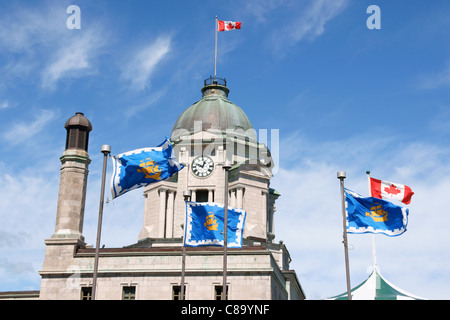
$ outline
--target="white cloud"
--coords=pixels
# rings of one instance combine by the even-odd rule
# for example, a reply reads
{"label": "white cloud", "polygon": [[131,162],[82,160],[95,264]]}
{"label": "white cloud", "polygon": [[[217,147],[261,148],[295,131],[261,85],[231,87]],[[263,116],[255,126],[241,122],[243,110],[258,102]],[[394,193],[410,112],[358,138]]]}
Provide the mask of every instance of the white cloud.
{"label": "white cloud", "polygon": [[419,76],[418,83],[417,87],[420,89],[425,90],[435,89],[441,87],[446,87],[450,86],[450,62],[448,62],[446,66],[439,72],[433,74]]}
{"label": "white cloud", "polygon": [[0,13],[0,50],[2,78],[0,83],[0,87],[14,86],[17,78],[28,79],[41,76],[41,85],[47,89],[54,89],[60,80],[83,76],[90,75],[96,70],[94,62],[101,52],[102,48],[107,44],[107,35],[101,23],[97,21],[89,26],[80,30],[69,30],[66,26],[66,20],[69,16],[66,12],[66,4],[51,1],[35,6],[16,6]]}
{"label": "white cloud", "polygon": [[105,41],[100,33],[93,31],[70,31],[73,32],[79,32],[79,34],[73,37],[72,41],[61,44],[53,58],[51,63],[44,69],[42,77],[42,83],[43,87],[53,89],[59,80],[66,78],[75,78],[81,76],[85,76],[94,73],[96,68],[92,62],[98,57],[100,49],[105,45]]}
{"label": "white cloud", "polygon": [[48,45],[61,35],[64,30],[65,15],[58,15],[58,6],[48,6],[44,4],[37,7],[24,6],[11,8],[7,11],[2,11],[0,22],[0,51],[7,51],[15,53],[22,53],[33,54],[37,48]]}
{"label": "white cloud", "polygon": [[[286,1],[280,0],[258,0],[256,1],[245,1],[245,8],[240,8],[240,12],[245,11],[255,16],[258,22],[267,22],[267,15],[277,8],[286,4]],[[242,3],[239,3],[239,6],[242,6]]]}
{"label": "white cloud", "polygon": [[4,140],[8,142],[13,145],[16,145],[20,143],[28,140],[37,134],[46,127],[47,124],[54,120],[56,115],[54,111],[43,109],[38,113],[36,114],[35,119],[31,122],[22,122],[14,124],[11,128],[4,128],[2,136]]}
{"label": "white cloud", "polygon": [[[105,191],[104,218],[103,216],[102,227],[101,242],[107,247],[121,247],[137,243],[139,234],[142,228],[145,198],[143,196],[143,189],[139,189],[129,193],[125,196],[111,200],[111,194],[108,186]],[[83,233],[86,242],[90,244],[95,244],[97,234],[100,186],[101,186],[101,169],[98,165],[98,171],[93,175],[91,169],[88,184],[88,189],[86,202],[85,217]],[[52,220],[51,224],[56,223]]]}
{"label": "white cloud", "polygon": [[8,103],[10,102],[6,100],[0,103],[0,110],[5,109],[7,109],[11,107],[10,103]]}
{"label": "white cloud", "polygon": [[163,89],[155,92],[151,92],[149,95],[147,95],[138,102],[135,104],[130,105],[124,112],[125,117],[128,119],[133,117],[141,113],[148,108],[153,105],[158,101],[167,93],[167,89]]}
{"label": "white cloud", "polygon": [[295,15],[287,19],[288,23],[277,29],[272,36],[272,44],[274,49],[278,52],[282,52],[286,49],[296,44],[301,41],[306,40],[312,41],[324,33],[326,23],[341,13],[346,6],[348,2],[347,0],[313,0],[315,1],[310,1],[307,7],[298,7],[298,3],[295,8],[291,8],[291,12]]}
{"label": "white cloud", "polygon": [[155,40],[155,41],[134,53],[128,58],[129,62],[125,63],[121,77],[125,80],[131,83],[131,88],[137,91],[141,91],[150,87],[150,79],[159,63],[167,56],[171,49],[171,36],[161,36]]}
{"label": "white cloud", "polygon": [[29,162],[19,170],[13,171],[10,164],[0,162],[0,178],[2,182],[0,186],[0,218],[2,222],[0,226],[0,291],[6,291],[14,288],[39,290],[40,278],[38,272],[41,268],[45,250],[44,239],[49,238],[54,229],[58,188],[58,170],[54,171],[56,158],[48,161],[49,166],[53,168],[54,174],[50,174],[47,170],[42,168],[42,163]]}
{"label": "white cloud", "polygon": [[347,4],[347,0],[317,0],[312,2],[311,6],[306,10],[304,14],[300,16],[298,23],[293,26],[291,33],[292,40],[295,42],[302,40],[306,38],[313,40],[324,32],[326,23],[331,19],[340,13]]}

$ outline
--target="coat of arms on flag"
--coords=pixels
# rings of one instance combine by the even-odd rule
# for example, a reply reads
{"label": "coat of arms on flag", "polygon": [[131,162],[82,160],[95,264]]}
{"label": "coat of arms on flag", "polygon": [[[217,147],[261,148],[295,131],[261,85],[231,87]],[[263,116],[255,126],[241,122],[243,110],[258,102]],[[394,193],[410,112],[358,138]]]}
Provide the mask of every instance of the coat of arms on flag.
{"label": "coat of arms on flag", "polygon": [[[211,202],[207,203],[190,202],[186,202],[186,217],[184,241],[184,246],[224,246],[224,206],[220,204]],[[227,237],[227,247],[234,248],[241,248],[245,221],[246,217],[246,211],[242,209],[238,209],[229,207],[228,210]]]}
{"label": "coat of arms on flag", "polygon": [[113,168],[113,172],[111,184],[111,190],[113,199],[127,192],[170,177],[182,169],[185,166],[177,162],[173,153],[172,144],[167,138],[163,143],[156,147],[138,149],[120,154],[116,156],[112,156]]}
{"label": "coat of arms on flag", "polygon": [[356,234],[369,233],[378,233],[390,236],[397,236],[403,234],[406,230],[408,219],[409,210],[400,206],[396,206],[390,202],[384,200],[371,197],[362,197],[356,193],[345,188],[345,193],[347,220],[347,232]]}

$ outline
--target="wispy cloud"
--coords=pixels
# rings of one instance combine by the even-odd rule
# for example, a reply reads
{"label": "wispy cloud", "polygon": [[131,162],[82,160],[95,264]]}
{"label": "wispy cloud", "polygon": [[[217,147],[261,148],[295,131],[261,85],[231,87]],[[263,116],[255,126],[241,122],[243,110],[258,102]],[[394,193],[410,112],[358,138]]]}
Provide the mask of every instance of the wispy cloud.
{"label": "wispy cloud", "polygon": [[0,102],[0,110],[7,109],[11,107],[11,103],[10,105],[9,101],[5,100],[6,101]]}
{"label": "wispy cloud", "polygon": [[54,89],[60,80],[76,77],[91,75],[95,69],[94,62],[107,42],[108,37],[99,21],[89,27],[78,30],[68,30],[66,26],[65,4],[54,2],[48,2],[38,6],[13,6],[0,14],[0,62],[0,68],[2,75],[0,82],[1,87],[13,86],[17,79],[28,77],[40,79],[42,86],[47,89]]}
{"label": "wispy cloud", "polygon": [[419,77],[418,82],[418,88],[424,90],[428,90],[437,88],[442,87],[446,87],[450,86],[450,62],[447,62],[446,67],[445,67],[440,71],[433,74],[423,75]]}
{"label": "wispy cloud", "polygon": [[134,116],[143,112],[148,108],[153,105],[158,101],[166,94],[167,90],[168,89],[164,89],[154,92],[152,92],[148,95],[147,95],[142,99],[138,102],[136,104],[132,105],[125,110],[124,114],[127,119],[134,117]]}
{"label": "wispy cloud", "polygon": [[64,32],[64,21],[65,16],[58,15],[58,6],[48,6],[44,4],[37,7],[24,6],[22,7],[12,7],[7,11],[3,11],[0,16],[0,52],[6,52],[33,54],[39,48],[49,45]]}
{"label": "wispy cloud", "polygon": [[[0,229],[0,290],[10,290],[15,287],[26,289],[32,284],[32,289],[39,289],[40,277],[38,273],[42,266],[42,261],[45,249],[42,240],[49,237],[54,229],[54,215],[48,213],[51,208],[56,208],[56,200],[58,192],[58,170],[55,171],[54,160],[48,161],[53,163],[51,171],[42,171],[42,163],[37,164],[35,159],[30,159],[18,170],[13,169],[10,163],[0,160],[0,178],[2,182],[0,189],[0,218],[2,222]],[[27,283],[25,288],[21,285],[22,281]],[[31,201],[24,201],[24,195]]]}
{"label": "wispy cloud", "polygon": [[304,39],[314,40],[318,36],[324,33],[326,23],[341,12],[347,4],[347,0],[317,0],[312,2],[310,7],[306,10],[304,14],[300,16],[297,24],[293,26],[290,36],[291,36],[292,41],[297,42]]}
{"label": "wispy cloud", "polygon": [[37,134],[44,129],[46,125],[55,119],[55,112],[50,110],[43,109],[38,113],[36,114],[35,119],[31,122],[22,122],[14,124],[11,128],[4,128],[4,132],[2,136],[4,140],[13,145],[15,145],[30,139],[32,137]]}
{"label": "wispy cloud", "polygon": [[[241,12],[245,11],[255,16],[258,22],[267,22],[267,15],[269,14],[278,7],[286,5],[286,0],[257,0],[255,1],[245,1],[244,3],[245,5],[243,9],[241,7]],[[239,3],[239,6],[242,6],[242,3]]]}
{"label": "wispy cloud", "polygon": [[306,7],[300,7],[297,3],[291,9],[292,14],[281,27],[281,30],[277,29],[276,32],[272,36],[273,47],[278,52],[282,51],[287,48],[291,47],[299,42],[304,40],[313,41],[325,32],[325,24],[341,13],[348,3],[348,0],[315,0],[310,2]]}
{"label": "wispy cloud", "polygon": [[93,62],[98,56],[102,48],[105,44],[105,39],[97,32],[91,30],[84,32],[84,30],[74,32],[80,32],[80,34],[74,37],[72,41],[67,43],[59,48],[54,56],[53,61],[44,69],[42,77],[42,87],[53,89],[57,83],[59,81],[66,78],[74,78],[89,75],[96,72],[96,68],[93,63]]}
{"label": "wispy cloud", "polygon": [[[2,75],[0,82],[0,89],[4,89],[15,85],[18,79],[29,77],[30,73],[36,70],[42,65],[42,57],[46,56],[42,52],[49,49],[49,44],[53,42],[61,34],[62,28],[58,28],[55,19],[49,19],[51,13],[41,8],[32,8],[26,7],[11,7],[0,12],[0,68]],[[37,56],[41,58],[36,59]]]}
{"label": "wispy cloud", "polygon": [[134,90],[141,91],[150,87],[150,79],[156,68],[158,66],[171,50],[171,36],[160,36],[153,42],[131,54],[129,58],[129,62],[125,63],[122,72],[121,78],[126,81],[130,82],[130,87]]}

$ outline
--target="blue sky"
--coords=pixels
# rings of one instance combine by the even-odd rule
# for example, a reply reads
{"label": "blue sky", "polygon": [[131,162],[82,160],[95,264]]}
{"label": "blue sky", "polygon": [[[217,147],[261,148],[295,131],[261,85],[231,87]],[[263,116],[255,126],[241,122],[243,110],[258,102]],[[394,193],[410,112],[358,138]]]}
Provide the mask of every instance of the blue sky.
{"label": "blue sky", "polygon": [[[308,298],[321,299],[346,291],[339,186],[336,171],[347,171],[346,187],[367,195],[366,170],[371,170],[373,177],[409,185],[415,193],[411,202],[408,229],[404,235],[394,238],[375,236],[378,264],[384,277],[401,288],[419,296],[432,299],[450,299],[449,210],[446,201],[450,188],[449,138],[450,134],[450,3],[446,1],[360,0],[260,1],[77,1],[0,1],[0,180],[0,291],[38,289],[46,239],[53,234],[59,181],[59,160],[65,145],[65,121],[78,111],[84,112],[93,124],[89,149],[91,160],[84,232],[87,243],[95,243],[102,160],[100,145],[111,144],[113,154],[160,143],[170,132],[179,114],[200,98],[203,80],[214,73],[214,19],[241,21],[243,29],[219,33],[217,75],[227,78],[231,101],[243,108],[255,129],[279,130],[279,167],[270,185],[282,194],[277,203],[275,241],[284,240],[292,258],[291,268],[295,269]],[[143,198],[138,190],[106,204],[102,240],[107,247],[119,247],[135,243],[142,224]],[[372,260],[369,235],[349,235],[351,280],[353,287],[366,279]],[[73,3],[81,8],[81,29],[68,30],[66,9]],[[369,30],[366,25],[368,5],[379,5],[381,12],[381,29]]]}

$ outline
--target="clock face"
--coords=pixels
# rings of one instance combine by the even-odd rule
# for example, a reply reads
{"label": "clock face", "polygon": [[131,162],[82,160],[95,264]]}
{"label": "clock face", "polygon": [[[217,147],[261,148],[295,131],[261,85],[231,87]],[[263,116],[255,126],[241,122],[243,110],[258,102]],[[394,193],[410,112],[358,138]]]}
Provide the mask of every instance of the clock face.
{"label": "clock face", "polygon": [[195,175],[199,177],[205,177],[209,176],[212,172],[214,168],[214,163],[212,159],[210,157],[206,156],[200,156],[196,158],[195,158],[192,163],[192,170]]}

